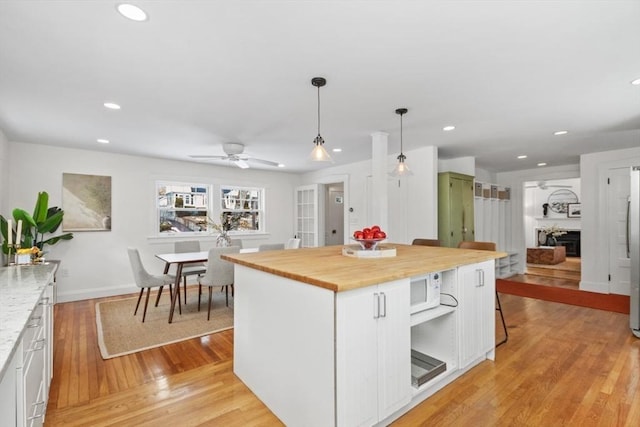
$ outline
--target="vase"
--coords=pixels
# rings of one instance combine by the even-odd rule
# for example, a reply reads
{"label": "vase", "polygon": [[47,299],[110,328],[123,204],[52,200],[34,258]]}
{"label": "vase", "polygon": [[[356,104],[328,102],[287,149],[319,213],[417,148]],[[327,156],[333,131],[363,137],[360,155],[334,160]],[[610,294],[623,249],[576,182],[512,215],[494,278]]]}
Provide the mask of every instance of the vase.
{"label": "vase", "polygon": [[547,239],[546,245],[549,246],[557,246],[557,241],[556,237],[552,236],[548,236]]}
{"label": "vase", "polygon": [[228,234],[224,233],[220,233],[222,234],[219,234],[216,240],[216,246],[219,247],[226,247],[231,246],[231,240]]}

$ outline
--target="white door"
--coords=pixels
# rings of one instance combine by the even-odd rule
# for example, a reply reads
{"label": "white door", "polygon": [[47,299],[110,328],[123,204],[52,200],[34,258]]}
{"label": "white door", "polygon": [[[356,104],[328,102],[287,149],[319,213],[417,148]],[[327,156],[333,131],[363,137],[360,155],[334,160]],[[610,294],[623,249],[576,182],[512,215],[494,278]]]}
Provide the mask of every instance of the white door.
{"label": "white door", "polygon": [[295,232],[296,236],[301,239],[300,247],[314,247],[318,246],[318,233],[319,229],[318,218],[318,185],[313,184],[304,186],[297,187],[295,191]]}
{"label": "white door", "polygon": [[627,166],[623,168],[614,168],[609,170],[609,184],[607,187],[607,222],[609,241],[609,251],[610,293],[626,295],[630,295],[630,259],[627,250],[627,220],[628,198],[630,194],[630,170]]}

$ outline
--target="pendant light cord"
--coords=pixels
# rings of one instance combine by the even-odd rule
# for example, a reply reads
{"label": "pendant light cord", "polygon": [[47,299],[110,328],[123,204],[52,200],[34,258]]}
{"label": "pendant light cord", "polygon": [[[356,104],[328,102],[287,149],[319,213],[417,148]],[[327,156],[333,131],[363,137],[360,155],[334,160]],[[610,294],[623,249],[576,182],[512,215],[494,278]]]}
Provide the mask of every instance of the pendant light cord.
{"label": "pendant light cord", "polygon": [[320,86],[318,86],[318,113],[317,111],[318,117],[318,137],[320,134]]}
{"label": "pendant light cord", "polygon": [[400,153],[402,156],[403,152],[403,114],[400,114],[401,120],[401,153]]}

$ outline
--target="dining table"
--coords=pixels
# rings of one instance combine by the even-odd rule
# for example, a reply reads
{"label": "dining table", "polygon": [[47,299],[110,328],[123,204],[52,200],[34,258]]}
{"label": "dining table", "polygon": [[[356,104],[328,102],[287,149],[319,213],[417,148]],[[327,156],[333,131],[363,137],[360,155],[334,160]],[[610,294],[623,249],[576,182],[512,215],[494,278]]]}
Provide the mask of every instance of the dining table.
{"label": "dining table", "polygon": [[[156,254],[157,258],[165,262],[164,274],[168,274],[170,268],[172,264],[176,264],[176,278],[175,282],[176,286],[175,290],[171,296],[171,304],[168,322],[172,323],[176,300],[179,298],[180,286],[182,274],[183,266],[188,264],[208,262],[208,251],[200,251],[198,252],[170,253],[160,254]],[[186,283],[185,285],[185,296],[186,294]]]}

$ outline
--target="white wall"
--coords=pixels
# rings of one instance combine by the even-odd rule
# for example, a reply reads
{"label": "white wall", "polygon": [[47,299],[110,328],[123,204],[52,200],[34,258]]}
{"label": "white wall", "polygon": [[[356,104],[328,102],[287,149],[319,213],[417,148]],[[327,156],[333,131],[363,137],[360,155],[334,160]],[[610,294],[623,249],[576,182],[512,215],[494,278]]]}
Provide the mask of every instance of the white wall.
{"label": "white wall", "polygon": [[[387,232],[390,242],[409,243],[416,237],[437,238],[437,147],[431,146],[405,152],[407,163],[414,174],[400,179],[387,176],[388,188],[388,225],[380,224]],[[363,161],[346,165],[332,167],[304,174],[300,185],[318,183],[338,182],[345,181],[345,206],[348,225],[347,238],[356,230],[373,225],[371,221],[371,199],[375,197],[371,192],[371,161]],[[396,156],[391,154],[388,158],[388,172],[392,171],[395,166]]]}
{"label": "white wall", "polygon": [[[50,198],[50,206],[62,206],[61,189],[63,172],[112,176],[112,230],[108,232],[74,232],[74,239],[46,247],[46,258],[63,260],[58,275],[58,296],[61,301],[74,300],[136,291],[126,251],[127,246],[140,248],[143,261],[148,270],[161,273],[163,265],[153,254],[172,252],[175,238],[165,237],[153,237],[155,221],[155,180],[170,180],[217,184],[230,184],[266,187],[266,217],[269,234],[250,238],[241,237],[245,246],[256,246],[261,243],[284,242],[293,235],[293,188],[299,176],[285,173],[215,166],[203,164],[53,147],[41,145],[11,142],[10,147],[11,174],[9,180],[9,192],[5,195],[4,214],[16,207],[32,211],[38,191],[48,191]],[[214,245],[215,237],[200,239],[204,251]]]}
{"label": "white wall", "polygon": [[454,172],[471,176],[476,176],[475,159],[474,157],[470,157],[465,157],[456,158],[448,159],[440,159],[438,162],[438,172]]}
{"label": "white wall", "polygon": [[10,207],[6,206],[6,199],[8,196],[9,170],[9,143],[1,129],[0,132],[0,211],[7,219],[11,217]]}

